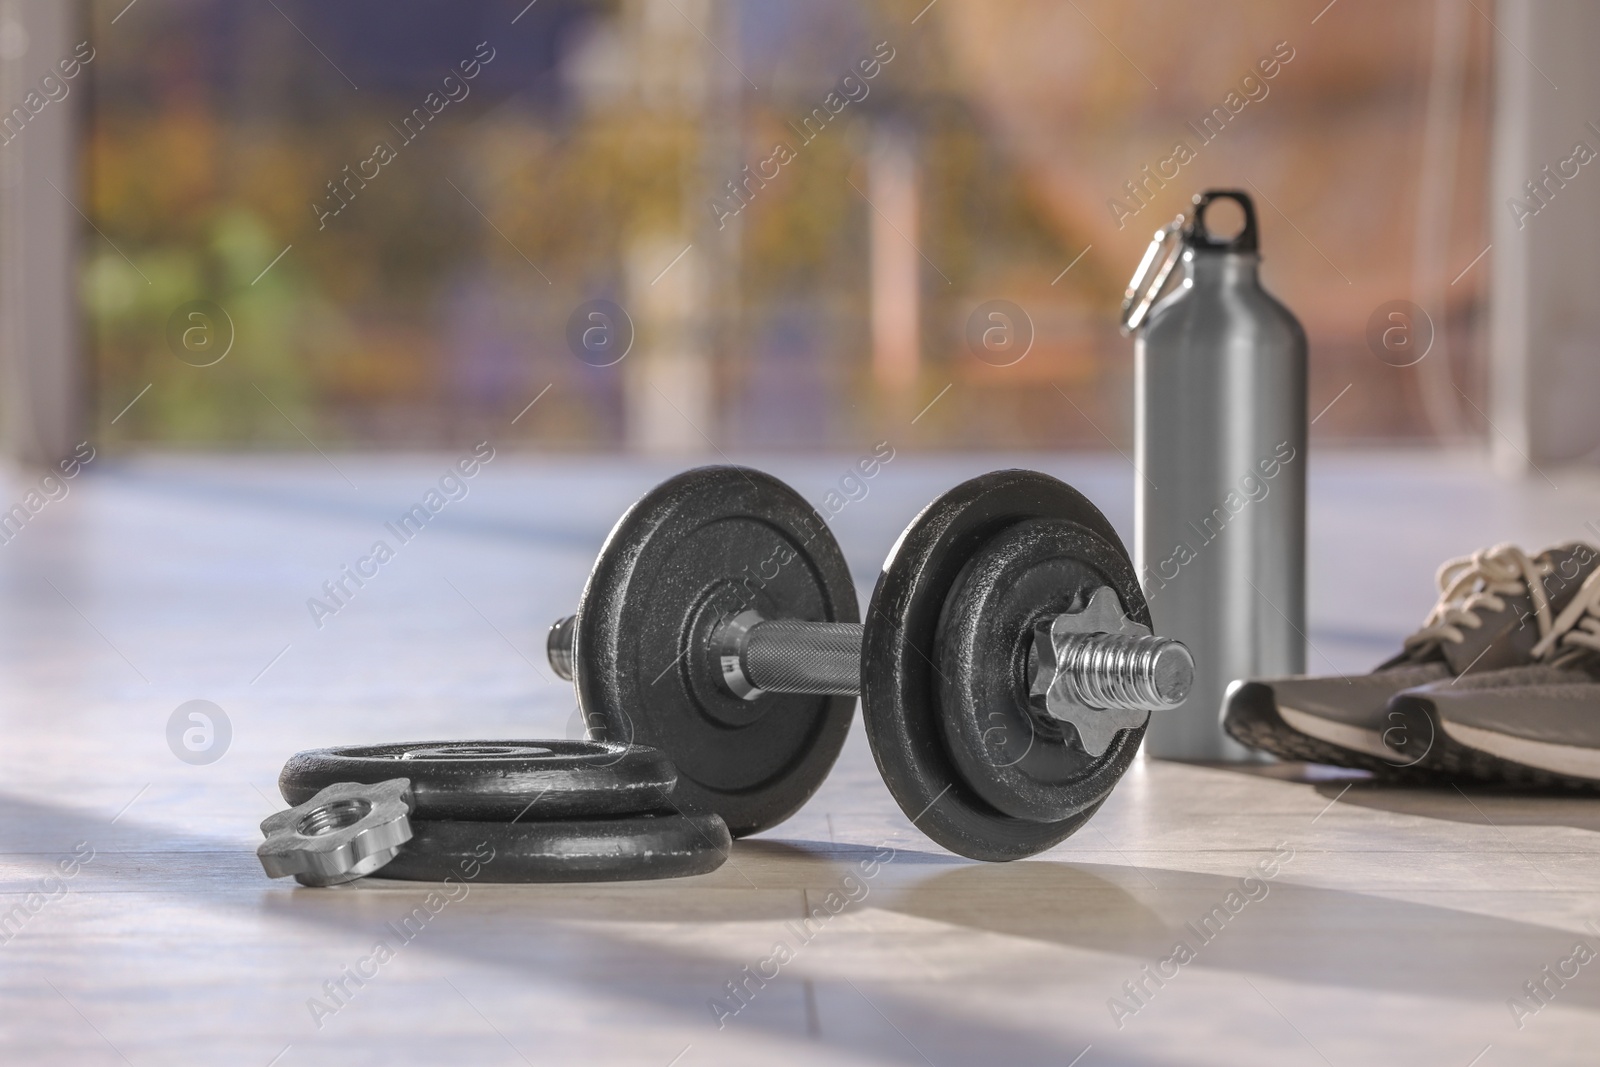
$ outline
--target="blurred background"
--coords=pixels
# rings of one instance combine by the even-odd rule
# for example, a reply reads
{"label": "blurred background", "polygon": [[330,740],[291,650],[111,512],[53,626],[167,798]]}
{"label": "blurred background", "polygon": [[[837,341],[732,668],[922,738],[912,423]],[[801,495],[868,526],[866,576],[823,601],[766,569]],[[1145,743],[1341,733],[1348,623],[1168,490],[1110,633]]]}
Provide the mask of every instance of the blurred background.
{"label": "blurred background", "polygon": [[[9,453],[45,463],[88,435],[103,449],[432,448],[479,440],[491,425],[538,449],[713,454],[719,449],[853,450],[895,431],[897,446],[943,450],[1127,448],[1132,426],[1132,343],[1116,332],[1116,305],[1152,233],[1206,186],[1242,187],[1258,200],[1267,284],[1308,326],[1317,440],[1484,446],[1513,467],[1593,455],[1594,312],[1583,296],[1600,184],[1573,161],[1574,140],[1600,145],[1582,110],[1596,94],[1546,75],[1588,14],[1581,5],[1449,0],[1208,0],[343,0],[5,0],[0,9],[4,120],[4,432]],[[1427,357],[1409,365],[1373,344],[1373,317],[1398,300]],[[1005,301],[1009,335],[996,351],[972,340],[992,301]]]}

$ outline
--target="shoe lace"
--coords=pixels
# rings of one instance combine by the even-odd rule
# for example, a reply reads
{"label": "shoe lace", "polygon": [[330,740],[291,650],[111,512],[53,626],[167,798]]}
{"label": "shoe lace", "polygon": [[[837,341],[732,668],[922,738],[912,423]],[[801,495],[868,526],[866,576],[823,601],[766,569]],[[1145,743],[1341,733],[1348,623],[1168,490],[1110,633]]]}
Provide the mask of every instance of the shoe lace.
{"label": "shoe lace", "polygon": [[1533,657],[1547,660],[1566,659],[1571,655],[1582,655],[1586,652],[1600,652],[1600,569],[1588,577],[1573,599],[1555,620],[1532,651]]}
{"label": "shoe lace", "polygon": [[1405,640],[1404,647],[1408,652],[1426,645],[1447,641],[1458,644],[1465,640],[1464,629],[1477,629],[1483,625],[1479,610],[1501,611],[1506,607],[1505,596],[1531,595],[1541,639],[1546,641],[1555,626],[1543,577],[1554,570],[1545,554],[1530,558],[1520,547],[1507,543],[1448,561],[1440,567],[1436,578],[1440,593],[1439,600],[1419,629]]}

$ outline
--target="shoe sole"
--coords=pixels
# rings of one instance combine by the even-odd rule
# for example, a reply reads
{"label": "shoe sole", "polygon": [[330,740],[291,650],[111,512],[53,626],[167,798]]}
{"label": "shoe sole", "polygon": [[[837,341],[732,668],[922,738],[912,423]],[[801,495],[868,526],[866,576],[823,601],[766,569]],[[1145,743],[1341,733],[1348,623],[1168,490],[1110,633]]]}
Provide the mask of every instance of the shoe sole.
{"label": "shoe sole", "polygon": [[[1548,759],[1525,762],[1510,755],[1515,746],[1508,743],[1522,740],[1480,730],[1491,743],[1483,746],[1466,743],[1463,727],[1451,724],[1440,717],[1424,688],[1412,694],[1403,692],[1390,699],[1389,708],[1410,723],[1425,719],[1431,724],[1432,743],[1422,757],[1423,764],[1451,777],[1532,790],[1593,791],[1600,789],[1600,782],[1594,777],[1580,777],[1541,764],[1553,762]],[[1547,750],[1563,747],[1543,745]],[[1533,746],[1538,742],[1522,742]]]}
{"label": "shoe sole", "polygon": [[1226,732],[1241,743],[1285,759],[1366,770],[1382,781],[1437,786],[1465,780],[1535,791],[1600,791],[1600,781],[1514,760],[1470,746],[1451,734],[1463,728],[1443,725],[1425,700],[1412,702],[1411,714],[1425,716],[1433,725],[1433,744],[1412,764],[1399,766],[1371,755],[1343,747],[1297,731],[1283,720],[1269,686],[1247,682],[1229,693],[1223,723]]}
{"label": "shoe sole", "polygon": [[1222,723],[1226,732],[1242,744],[1291,761],[1302,761],[1368,771],[1387,781],[1440,785],[1440,775],[1429,766],[1421,764],[1398,765],[1368,753],[1341,745],[1297,730],[1284,720],[1270,687],[1255,682],[1246,682],[1229,691]]}
{"label": "shoe sole", "polygon": [[1559,776],[1566,780],[1580,780],[1592,788],[1600,788],[1600,751],[1542,742],[1511,736],[1494,731],[1453,723],[1446,720],[1442,723],[1445,733],[1465,747],[1505,761]]}
{"label": "shoe sole", "polygon": [[1370,731],[1325,719],[1278,702],[1276,706],[1277,713],[1287,727],[1338,748],[1385,761],[1387,765],[1400,769],[1409,764],[1404,762],[1396,764],[1388,760],[1392,752],[1382,746],[1381,735],[1375,735]]}

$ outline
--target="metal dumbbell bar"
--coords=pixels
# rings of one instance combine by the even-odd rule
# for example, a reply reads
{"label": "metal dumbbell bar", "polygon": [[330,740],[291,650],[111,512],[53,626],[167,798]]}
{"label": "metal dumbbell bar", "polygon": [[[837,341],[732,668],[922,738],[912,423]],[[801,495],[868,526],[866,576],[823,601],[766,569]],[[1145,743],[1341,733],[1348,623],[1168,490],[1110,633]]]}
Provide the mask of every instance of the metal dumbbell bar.
{"label": "metal dumbbell bar", "polygon": [[555,673],[572,681],[591,738],[645,744],[664,751],[679,769],[676,804],[722,815],[735,837],[761,831],[793,815],[821,784],[848,735],[857,697],[876,762],[894,798],[918,828],[952,851],[978,859],[1005,860],[1035,854],[1074,832],[1098,808],[1137,753],[1150,714],[1182,704],[1193,678],[1193,660],[1181,643],[1152,635],[1147,607],[1127,550],[1098,510],[1071,487],[1037,471],[999,471],[964,482],[930,504],[906,527],[881,572],[862,626],[853,582],[837,543],[813,508],[783,482],[745,467],[707,467],[677,475],[648,493],[617,522],[594,564],[576,614],[552,626],[547,649]]}
{"label": "metal dumbbell bar", "polygon": [[[1194,663],[1185,645],[1173,639],[1134,633],[1082,632],[1076,617],[1063,613],[1036,626],[1029,661],[1029,693],[1043,698],[1044,710],[1062,721],[1072,721],[1076,711],[1162,711],[1182,705],[1193,681]],[[861,653],[865,625],[857,623],[766,620],[752,610],[733,616],[713,632],[710,653],[716,655],[727,691],[746,701],[769,693],[859,696],[861,686]],[[559,677],[572,682],[574,616],[567,616],[550,627],[547,649],[549,662]],[[1055,632],[1055,620],[1063,620],[1060,633]]]}

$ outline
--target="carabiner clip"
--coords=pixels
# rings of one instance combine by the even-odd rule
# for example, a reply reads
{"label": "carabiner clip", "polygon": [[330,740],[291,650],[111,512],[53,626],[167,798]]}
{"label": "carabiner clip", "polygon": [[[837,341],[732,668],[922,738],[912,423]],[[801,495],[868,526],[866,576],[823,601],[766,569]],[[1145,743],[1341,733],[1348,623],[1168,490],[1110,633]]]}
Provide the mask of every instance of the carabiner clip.
{"label": "carabiner clip", "polygon": [[1126,290],[1121,307],[1120,324],[1122,335],[1130,335],[1140,326],[1163,289],[1183,250],[1182,234],[1185,218],[1181,213],[1171,222],[1156,232]]}

